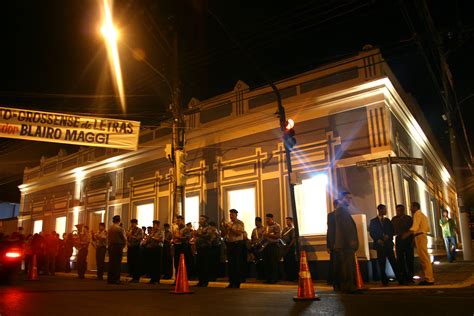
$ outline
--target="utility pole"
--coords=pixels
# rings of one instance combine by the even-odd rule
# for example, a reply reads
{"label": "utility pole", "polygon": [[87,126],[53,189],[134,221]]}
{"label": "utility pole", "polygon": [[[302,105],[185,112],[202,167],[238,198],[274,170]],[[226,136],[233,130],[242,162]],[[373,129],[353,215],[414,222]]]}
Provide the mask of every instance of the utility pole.
{"label": "utility pole", "polygon": [[442,84],[442,91],[444,95],[444,105],[446,112],[446,119],[448,127],[451,152],[452,164],[454,175],[458,201],[460,225],[460,229],[463,253],[464,260],[472,260],[472,253],[471,238],[469,226],[470,217],[469,212],[465,209],[463,199],[464,192],[463,179],[463,166],[460,154],[458,142],[453,122],[454,112],[458,105],[456,101],[454,86],[452,81],[448,63],[442,48],[442,44],[435,27],[425,0],[418,0],[416,3],[421,14],[420,18],[426,22],[427,32],[430,35],[434,53],[435,61],[438,65],[440,75]]}
{"label": "utility pole", "polygon": [[184,135],[185,131],[183,111],[181,105],[181,95],[179,73],[178,37],[178,34],[176,22],[171,19],[171,24],[170,28],[171,36],[171,74],[172,80],[171,84],[172,88],[172,98],[170,108],[172,115],[172,146],[173,158],[172,160],[174,169],[173,178],[173,219],[180,214],[183,216],[185,215],[185,170]]}

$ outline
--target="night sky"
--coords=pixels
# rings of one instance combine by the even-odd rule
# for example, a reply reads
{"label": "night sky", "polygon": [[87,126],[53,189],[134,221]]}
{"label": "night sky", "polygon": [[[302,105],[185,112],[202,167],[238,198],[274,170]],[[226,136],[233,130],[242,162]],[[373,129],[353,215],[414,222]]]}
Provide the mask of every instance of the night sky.
{"label": "night sky", "polygon": [[[428,64],[416,40],[425,37],[422,17],[411,1],[405,1],[408,19],[402,15],[401,1],[276,1],[120,0],[115,1],[115,21],[121,31],[119,46],[128,105],[126,114],[122,113],[112,85],[105,48],[100,33],[99,0],[16,0],[3,3],[0,15],[0,33],[2,44],[0,91],[1,106],[126,118],[140,120],[145,128],[152,128],[165,118],[169,100],[169,91],[162,78],[151,69],[149,64],[169,78],[169,30],[171,23],[179,29],[180,75],[184,105],[193,97],[203,99],[231,90],[238,79],[254,87],[264,85],[265,81],[247,55],[251,57],[270,80],[276,81],[359,52],[366,43],[379,48],[406,91],[416,98],[448,159],[449,151],[446,125],[440,116],[444,113],[439,88],[430,75]],[[474,60],[474,26],[472,1],[428,1],[430,9],[453,75],[458,101],[474,93]],[[37,166],[41,156],[54,156],[61,147],[72,153],[79,147],[34,142],[0,139],[0,200],[19,202],[18,188],[25,166]],[[467,109],[474,106],[474,97],[461,104],[470,139],[474,139]],[[413,23],[418,36],[414,36],[408,23]],[[137,54],[144,55],[148,65],[137,58]],[[223,30],[216,18],[224,25],[227,31]]]}

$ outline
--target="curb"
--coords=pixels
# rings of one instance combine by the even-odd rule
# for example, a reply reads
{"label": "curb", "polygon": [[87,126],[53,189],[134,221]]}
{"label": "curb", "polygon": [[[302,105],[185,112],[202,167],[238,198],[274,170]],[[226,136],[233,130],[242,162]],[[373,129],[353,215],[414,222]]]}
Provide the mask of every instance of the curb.
{"label": "curb", "polygon": [[[379,291],[402,290],[427,289],[455,289],[468,287],[474,285],[474,273],[472,273],[470,277],[461,282],[448,284],[425,286],[412,285],[402,286],[397,285],[384,287],[380,286],[369,287],[363,290],[366,291]],[[240,288],[247,289],[298,289],[298,284],[271,284],[271,285],[259,283],[242,283]],[[329,292],[333,291],[332,286],[319,284],[314,285],[315,291],[324,292]],[[227,286],[227,282],[217,281],[215,282],[209,282],[209,287],[216,288],[224,288]],[[76,277],[76,274],[70,273],[57,272],[56,275],[64,277]],[[161,280],[160,284],[173,286],[174,280]],[[96,279],[96,274],[85,274],[86,279]],[[145,284],[149,282],[150,278],[140,278],[140,283]],[[120,280],[126,283],[131,280],[131,278],[122,276]],[[195,281],[189,281],[189,286],[194,286],[199,282]],[[105,276],[104,280],[106,280]]]}

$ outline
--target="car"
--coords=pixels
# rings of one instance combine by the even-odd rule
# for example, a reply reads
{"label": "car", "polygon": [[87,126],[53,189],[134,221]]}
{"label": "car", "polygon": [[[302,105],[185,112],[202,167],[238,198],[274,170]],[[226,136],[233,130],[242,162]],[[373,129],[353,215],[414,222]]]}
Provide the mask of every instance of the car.
{"label": "car", "polygon": [[4,240],[0,240],[0,282],[9,282],[21,269],[22,260],[24,259],[24,251],[22,246],[22,242],[18,241]]}

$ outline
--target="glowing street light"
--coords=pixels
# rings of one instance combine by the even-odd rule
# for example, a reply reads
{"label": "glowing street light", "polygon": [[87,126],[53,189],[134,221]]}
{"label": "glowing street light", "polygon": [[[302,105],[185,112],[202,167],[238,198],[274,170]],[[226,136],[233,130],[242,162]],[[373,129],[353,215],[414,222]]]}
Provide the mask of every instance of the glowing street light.
{"label": "glowing street light", "polygon": [[112,16],[112,11],[110,3],[111,0],[103,0],[103,24],[101,28],[101,32],[104,37],[106,44],[110,66],[112,70],[115,80],[115,86],[118,93],[123,111],[126,112],[126,102],[121,69],[120,64],[120,60],[118,52],[117,44],[118,32],[114,26]]}

